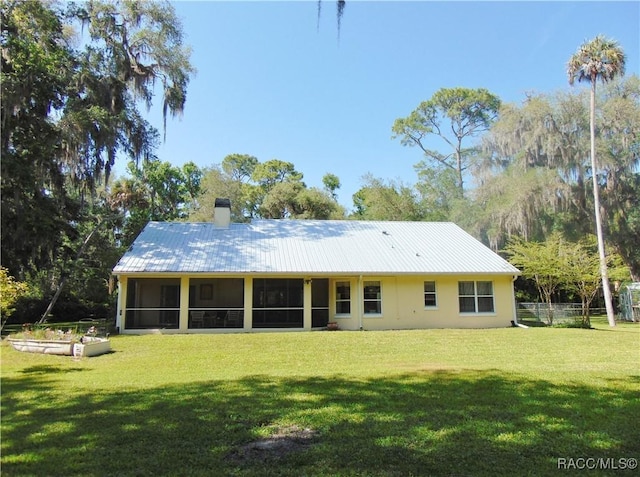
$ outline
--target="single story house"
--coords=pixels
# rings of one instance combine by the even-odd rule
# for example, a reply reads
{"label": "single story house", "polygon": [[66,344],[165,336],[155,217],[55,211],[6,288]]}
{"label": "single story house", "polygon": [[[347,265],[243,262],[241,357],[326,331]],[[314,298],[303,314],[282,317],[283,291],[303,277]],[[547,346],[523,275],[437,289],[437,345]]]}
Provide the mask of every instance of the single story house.
{"label": "single story house", "polygon": [[207,223],[149,222],[112,271],[119,279],[117,325],[122,333],[198,333],[219,331],[302,330],[324,329],[330,321],[347,330],[508,327],[516,319],[513,283],[520,271],[453,223],[329,220],[257,220],[250,223],[230,223],[230,205],[227,199],[217,199],[213,222]]}

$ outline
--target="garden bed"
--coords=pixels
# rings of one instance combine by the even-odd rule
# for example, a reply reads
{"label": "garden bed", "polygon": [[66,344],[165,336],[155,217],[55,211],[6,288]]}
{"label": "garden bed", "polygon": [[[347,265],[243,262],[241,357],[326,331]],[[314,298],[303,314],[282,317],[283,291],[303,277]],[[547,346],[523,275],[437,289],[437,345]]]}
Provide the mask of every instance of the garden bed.
{"label": "garden bed", "polygon": [[85,357],[96,356],[110,352],[111,348],[110,340],[106,338],[90,337],[83,337],[81,342],[70,340],[56,340],[36,339],[14,338],[8,338],[9,343],[18,351],[44,354]]}

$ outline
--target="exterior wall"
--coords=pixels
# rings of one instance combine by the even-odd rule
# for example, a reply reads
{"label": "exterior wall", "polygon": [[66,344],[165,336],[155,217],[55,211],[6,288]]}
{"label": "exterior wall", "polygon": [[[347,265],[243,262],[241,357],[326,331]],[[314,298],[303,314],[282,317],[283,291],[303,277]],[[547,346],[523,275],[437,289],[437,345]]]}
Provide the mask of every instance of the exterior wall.
{"label": "exterior wall", "polygon": [[[447,275],[443,276],[367,276],[321,277],[329,279],[329,308],[330,321],[336,321],[342,330],[370,330],[436,328],[475,328],[508,327],[515,318],[513,277],[509,275],[492,276],[472,275]],[[161,331],[168,333],[199,333],[255,331],[279,331],[290,330],[281,328],[262,330],[252,328],[252,311],[253,279],[265,276],[244,276],[245,289],[244,302],[244,327],[233,329],[198,329],[188,328],[189,310],[189,275],[144,275],[145,278],[181,278],[180,322],[178,329]],[[459,313],[458,281],[491,281],[493,286],[494,311],[483,313]],[[363,281],[379,281],[381,286],[381,313],[374,316],[363,314]],[[122,333],[152,333],[160,330],[126,330],[124,325],[128,276],[119,276],[120,294],[118,301],[118,321]],[[351,295],[350,314],[336,315],[336,285],[337,281],[349,281]],[[311,288],[309,276],[268,276],[268,278],[288,277],[304,279],[304,326],[294,330],[311,330]],[[424,281],[435,281],[437,306],[432,308],[424,306]],[[197,278],[220,277],[213,275],[198,275]],[[144,278],[137,274],[136,278]]]}
{"label": "exterior wall", "polygon": [[[362,296],[356,297],[359,303],[351,302],[355,312],[348,318],[334,317],[342,329],[356,330],[361,328],[365,330],[436,328],[477,328],[508,327],[514,319],[514,302],[513,281],[511,276],[449,276],[429,277],[400,276],[396,277],[368,277],[363,280],[377,280],[381,281],[382,312],[379,316],[371,317],[360,315],[362,307]],[[493,282],[494,313],[460,313],[459,308],[458,281],[489,281]],[[436,289],[437,307],[427,309],[424,304],[424,281],[435,281]],[[352,287],[358,284],[359,279],[352,279]]]}

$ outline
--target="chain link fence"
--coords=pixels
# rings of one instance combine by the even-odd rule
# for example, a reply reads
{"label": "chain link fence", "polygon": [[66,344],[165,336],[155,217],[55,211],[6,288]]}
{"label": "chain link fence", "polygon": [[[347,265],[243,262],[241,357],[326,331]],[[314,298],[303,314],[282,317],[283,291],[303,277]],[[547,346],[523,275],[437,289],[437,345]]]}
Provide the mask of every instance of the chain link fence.
{"label": "chain link fence", "polygon": [[[582,321],[582,307],[580,303],[553,303],[550,305],[546,303],[518,303],[517,310],[517,317],[519,322],[529,325],[538,326],[565,324],[580,324]],[[605,308],[590,308],[589,312],[590,316],[606,313]]]}

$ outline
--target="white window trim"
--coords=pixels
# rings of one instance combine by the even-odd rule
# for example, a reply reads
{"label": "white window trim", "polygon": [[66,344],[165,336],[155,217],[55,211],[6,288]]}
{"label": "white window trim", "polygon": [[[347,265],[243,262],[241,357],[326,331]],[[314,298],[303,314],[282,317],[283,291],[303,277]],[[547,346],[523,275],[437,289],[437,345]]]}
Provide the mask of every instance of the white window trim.
{"label": "white window trim", "polygon": [[[474,286],[474,294],[473,296],[475,305],[475,309],[478,310],[478,298],[484,298],[491,297],[493,301],[493,311],[481,312],[477,311],[473,312],[461,312],[459,309],[459,316],[496,316],[496,312],[495,310],[496,306],[495,293],[495,288],[493,280],[458,280],[458,282],[473,282]],[[477,282],[490,282],[492,286],[492,295],[479,295],[477,292]],[[473,295],[460,295],[458,290],[458,298],[465,297],[470,297]]]}
{"label": "white window trim", "polygon": [[[362,286],[362,313],[364,318],[373,318],[378,319],[383,318],[383,312],[384,314],[383,305],[383,300],[382,281],[380,280],[368,279],[370,280],[364,280]],[[367,300],[364,296],[364,288],[366,282],[378,282],[380,291],[379,294],[380,297],[376,300],[380,303],[380,313],[366,313],[364,305],[365,301],[375,301],[372,299]]]}
{"label": "white window trim", "polygon": [[[334,298],[334,307],[335,313],[334,317],[338,319],[347,319],[353,317],[353,303],[352,284],[350,280],[335,280],[334,285],[334,291],[335,295]],[[348,313],[337,313],[337,302],[338,304],[337,290],[338,283],[347,283],[349,287],[349,300],[343,299],[339,302],[349,302],[351,311]]]}
{"label": "white window trim", "polygon": [[[437,282],[434,280],[424,280],[423,283],[423,305],[424,303],[424,298],[426,294],[427,293],[433,294],[435,297],[436,305],[434,306],[430,306],[424,305],[424,310],[438,310],[439,308],[438,289]],[[434,288],[435,288],[434,292],[426,292],[424,290],[424,283],[427,283],[425,282],[430,282],[434,283]]]}

